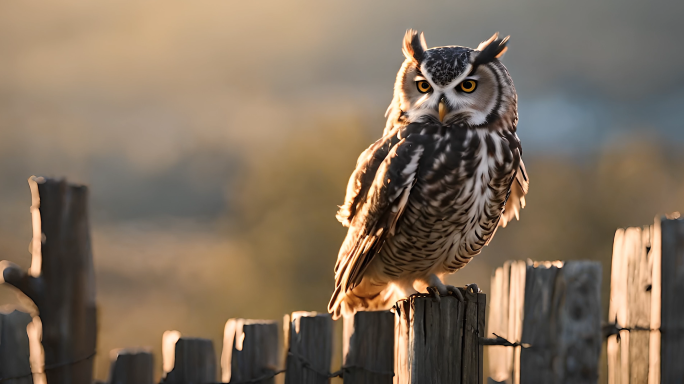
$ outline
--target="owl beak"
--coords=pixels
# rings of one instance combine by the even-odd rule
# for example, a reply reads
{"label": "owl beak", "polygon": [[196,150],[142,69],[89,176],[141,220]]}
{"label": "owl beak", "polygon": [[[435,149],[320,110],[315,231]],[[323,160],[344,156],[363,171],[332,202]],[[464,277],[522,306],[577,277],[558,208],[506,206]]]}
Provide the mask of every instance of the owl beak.
{"label": "owl beak", "polygon": [[439,118],[440,122],[443,122],[445,116],[449,111],[449,110],[444,97],[442,97],[439,102],[438,112],[439,114]]}

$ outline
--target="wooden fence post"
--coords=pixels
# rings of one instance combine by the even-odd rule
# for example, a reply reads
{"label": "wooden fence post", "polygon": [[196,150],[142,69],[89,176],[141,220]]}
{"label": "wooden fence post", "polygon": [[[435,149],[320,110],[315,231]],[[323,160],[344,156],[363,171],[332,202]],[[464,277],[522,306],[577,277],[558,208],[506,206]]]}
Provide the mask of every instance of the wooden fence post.
{"label": "wooden fence post", "polygon": [[614,242],[611,277],[611,300],[608,320],[615,323],[614,333],[608,339],[609,384],[659,383],[684,382],[684,368],[681,364],[681,359],[684,354],[684,271],[684,221],[675,214],[668,217],[656,217],[654,225],[641,228],[617,229]]}
{"label": "wooden fence post", "polygon": [[177,340],[174,350],[174,360],[173,369],[167,373],[162,383],[167,384],[194,384],[215,383],[217,370],[215,354],[212,341],[207,339],[197,338],[182,338]]}
{"label": "wooden fence post", "polygon": [[286,315],[284,321],[286,325],[287,354],[285,384],[321,384],[330,382],[329,374],[332,356],[332,319],[329,314],[318,314],[314,312],[305,312],[301,311],[292,313],[291,317]]}
{"label": "wooden fence post", "polygon": [[32,320],[29,314],[21,312],[15,310],[9,314],[0,313],[0,381],[4,384],[29,384],[33,383],[29,357],[29,341],[27,331],[27,326]]}
{"label": "wooden fence post", "polygon": [[238,383],[271,384],[275,382],[274,376],[279,367],[279,351],[278,325],[276,321],[260,320],[231,319],[226,323],[224,334],[223,352],[221,357],[222,373],[222,382]]}
{"label": "wooden fence post", "polygon": [[661,342],[661,373],[662,382],[667,383],[684,382],[684,366],[681,361],[684,356],[684,222],[677,213],[673,218],[661,218],[658,223],[661,236],[660,295],[660,331],[662,335]]}
{"label": "wooden fence post", "polygon": [[[684,382],[684,367],[681,362],[684,355],[684,223],[679,214],[675,213],[666,217],[657,217],[655,221],[654,236],[654,248],[656,252],[653,265],[654,271],[652,297],[652,316],[651,329],[660,329],[660,332],[650,334],[655,345],[651,354],[651,363],[654,373],[648,382],[677,383]],[[660,361],[653,357],[659,353]]]}
{"label": "wooden fence post", "polygon": [[601,275],[601,263],[590,261],[567,261],[560,268],[550,263],[528,264],[526,274],[522,336],[522,342],[530,344],[531,348],[522,348],[520,360],[520,383],[596,383],[598,379],[598,366],[602,341],[600,314],[601,310],[600,297]]}
{"label": "wooden fence post", "polygon": [[608,321],[616,323],[617,333],[609,336],[607,343],[609,384],[647,383],[649,374],[649,352],[651,321],[651,296],[653,280],[653,253],[648,254],[652,248],[651,227],[619,229],[615,233],[612,259],[610,304]]}
{"label": "wooden fence post", "polygon": [[388,311],[381,311],[369,312],[361,311],[352,316],[344,317],[343,356],[344,384],[389,384],[393,383],[394,333],[394,315]]}
{"label": "wooden fence post", "polygon": [[33,239],[31,244],[32,264],[27,273],[11,263],[4,263],[2,273],[4,281],[16,287],[33,301],[38,308],[42,325],[42,341],[44,353],[44,367],[48,384],[91,384],[96,342],[96,316],[94,276],[88,218],[88,191],[86,186],[70,184],[63,180],[45,179],[41,177],[30,177],[29,183],[32,194]]}
{"label": "wooden fence post", "polygon": [[[490,308],[487,326],[487,337],[493,338],[495,334],[513,343],[519,343],[522,336],[523,305],[525,288],[525,280],[527,264],[523,261],[506,261],[503,266],[496,269],[491,280]],[[489,382],[498,383],[520,384],[520,347],[488,346],[487,350],[489,357]]]}
{"label": "wooden fence post", "polygon": [[466,302],[461,302],[454,297],[446,296],[437,301],[431,295],[412,296],[397,303],[395,315],[395,384],[445,383],[464,384],[477,384],[482,382],[482,349],[478,342],[479,338],[484,336],[484,312],[486,303],[485,294],[462,291]]}
{"label": "wooden fence post", "polygon": [[492,346],[490,352],[490,382],[524,383],[595,383],[598,379],[598,364],[602,341],[600,317],[600,301],[601,267],[599,263],[588,261],[550,262],[528,262],[514,261],[505,263],[503,268],[497,269],[492,280],[492,305],[490,309],[490,326],[488,334],[494,333],[514,343],[530,344],[530,348]]}
{"label": "wooden fence post", "polygon": [[108,384],[154,384],[153,371],[154,367],[153,362],[153,356],[150,351],[142,349],[117,349],[111,351],[112,364],[110,370],[110,376]]}

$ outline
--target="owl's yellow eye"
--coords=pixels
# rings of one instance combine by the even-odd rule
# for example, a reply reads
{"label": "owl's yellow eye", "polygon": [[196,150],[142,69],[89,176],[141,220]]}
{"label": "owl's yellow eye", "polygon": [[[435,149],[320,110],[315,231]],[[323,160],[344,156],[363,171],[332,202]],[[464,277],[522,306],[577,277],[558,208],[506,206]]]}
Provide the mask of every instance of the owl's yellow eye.
{"label": "owl's yellow eye", "polygon": [[466,93],[470,93],[474,91],[477,87],[477,82],[474,80],[466,80],[461,83],[458,87],[460,90]]}
{"label": "owl's yellow eye", "polygon": [[430,84],[426,81],[425,80],[421,80],[416,82],[417,88],[421,93],[426,93],[432,90],[432,88]]}

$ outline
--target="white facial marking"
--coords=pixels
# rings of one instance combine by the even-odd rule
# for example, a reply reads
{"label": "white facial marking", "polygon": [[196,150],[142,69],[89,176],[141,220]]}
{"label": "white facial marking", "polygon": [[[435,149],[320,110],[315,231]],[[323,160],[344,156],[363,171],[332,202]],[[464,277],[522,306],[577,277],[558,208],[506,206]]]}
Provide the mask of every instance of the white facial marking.
{"label": "white facial marking", "polygon": [[[408,108],[404,109],[409,122],[422,121],[427,115],[439,119],[438,104],[443,96],[449,108],[449,112],[445,115],[443,121],[447,122],[457,115],[464,115],[466,124],[473,126],[486,124],[489,115],[495,107],[498,97],[497,77],[493,70],[484,65],[478,68],[478,73],[470,75],[471,65],[469,65],[463,73],[455,78],[447,85],[441,86],[434,83],[430,73],[423,63],[420,69],[422,74],[406,78],[406,80],[415,82],[426,81],[431,85],[432,90],[424,94],[409,89],[411,84],[407,84],[406,92],[411,91]],[[458,90],[459,85],[466,80],[477,81],[477,88],[471,94]]]}

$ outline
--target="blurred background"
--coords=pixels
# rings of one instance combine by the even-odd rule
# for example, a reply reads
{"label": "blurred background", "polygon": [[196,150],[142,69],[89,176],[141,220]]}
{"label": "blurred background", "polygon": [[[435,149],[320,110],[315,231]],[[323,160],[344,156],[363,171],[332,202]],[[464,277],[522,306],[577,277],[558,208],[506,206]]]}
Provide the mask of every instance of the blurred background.
{"label": "blurred background", "polygon": [[[428,45],[477,45],[497,31],[511,36],[510,48],[503,61],[511,73],[519,95],[519,133],[531,182],[528,204],[519,221],[498,232],[491,245],[462,272],[450,277],[453,284],[477,283],[488,293],[491,270],[507,259],[594,259],[604,263],[604,302],[607,306],[611,249],[615,228],[651,224],[655,214],[684,209],[684,130],[680,118],[684,102],[684,55],[679,34],[684,2],[673,0],[642,1],[634,0],[516,0],[252,1],[61,0],[50,2],[0,1],[0,257],[29,267],[30,195],[26,179],[33,174],[68,178],[91,187],[91,222],[99,307],[97,378],[106,379],[110,348],[146,345],[154,347],[159,368],[162,331],[175,328],[185,335],[212,338],[220,348],[224,323],[229,317],[276,318],[294,310],[325,310],[333,285],[333,265],[346,230],[333,218],[358,154],[380,136],[395,77],[402,61],[401,42],[407,27],[425,31]],[[16,291],[0,285],[0,304],[17,303]]]}

